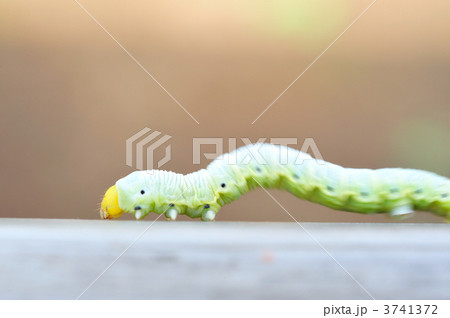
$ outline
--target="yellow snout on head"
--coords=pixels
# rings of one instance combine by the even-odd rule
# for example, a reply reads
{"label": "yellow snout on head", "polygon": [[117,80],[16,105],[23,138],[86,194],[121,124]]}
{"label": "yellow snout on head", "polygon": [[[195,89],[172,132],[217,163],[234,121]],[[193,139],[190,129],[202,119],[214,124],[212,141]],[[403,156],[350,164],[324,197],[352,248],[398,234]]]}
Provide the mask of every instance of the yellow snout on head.
{"label": "yellow snout on head", "polygon": [[124,212],[119,206],[117,189],[115,185],[114,185],[107,190],[105,194],[101,204],[100,215],[102,219],[108,219],[119,218]]}

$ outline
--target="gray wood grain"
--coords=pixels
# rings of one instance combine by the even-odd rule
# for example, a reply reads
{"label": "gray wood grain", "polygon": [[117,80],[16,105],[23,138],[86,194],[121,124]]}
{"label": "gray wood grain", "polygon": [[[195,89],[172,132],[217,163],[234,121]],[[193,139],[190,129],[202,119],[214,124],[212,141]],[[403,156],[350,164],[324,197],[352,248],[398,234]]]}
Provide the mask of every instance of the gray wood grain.
{"label": "gray wood grain", "polygon": [[[235,223],[167,222],[156,222],[80,299],[370,299],[369,295],[296,223]],[[38,219],[0,219],[0,299],[74,299],[152,223],[144,221],[49,220]],[[376,299],[450,299],[450,226],[446,224],[360,224],[302,223],[303,227]]]}

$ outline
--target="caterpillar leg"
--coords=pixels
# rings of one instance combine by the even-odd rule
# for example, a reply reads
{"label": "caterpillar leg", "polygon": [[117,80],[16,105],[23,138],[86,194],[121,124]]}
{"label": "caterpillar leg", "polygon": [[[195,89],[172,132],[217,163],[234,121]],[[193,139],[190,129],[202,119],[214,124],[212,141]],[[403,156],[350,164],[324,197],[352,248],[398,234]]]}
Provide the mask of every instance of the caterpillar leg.
{"label": "caterpillar leg", "polygon": [[178,213],[179,212],[175,209],[169,209],[169,210],[165,212],[166,219],[170,221],[172,221],[176,220]]}
{"label": "caterpillar leg", "polygon": [[408,204],[406,205],[404,205],[397,207],[390,211],[389,216],[394,219],[405,219],[413,216],[414,215],[414,211],[412,205]]}
{"label": "caterpillar leg", "polygon": [[211,210],[209,210],[205,211],[202,215],[201,219],[203,220],[201,221],[213,221],[215,218],[216,214],[217,213]]}
{"label": "caterpillar leg", "polygon": [[137,210],[134,214],[134,215],[136,219],[136,220],[140,220],[144,219],[147,215],[149,213],[146,213],[142,210]]}

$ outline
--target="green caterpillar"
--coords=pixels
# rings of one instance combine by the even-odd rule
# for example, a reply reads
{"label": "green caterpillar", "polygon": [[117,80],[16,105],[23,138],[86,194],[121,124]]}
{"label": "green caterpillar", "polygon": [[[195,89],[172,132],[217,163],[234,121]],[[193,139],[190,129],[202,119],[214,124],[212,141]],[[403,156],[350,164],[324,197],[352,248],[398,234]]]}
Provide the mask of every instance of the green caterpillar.
{"label": "green caterpillar", "polygon": [[221,207],[226,204],[238,199],[243,194],[257,187],[284,189],[300,198],[321,204],[334,209],[368,214],[373,213],[389,213],[392,217],[412,214],[414,210],[428,211],[450,219],[450,179],[427,171],[395,168],[373,170],[344,168],[337,165],[314,159],[307,154],[285,146],[259,143],[242,147],[230,153],[222,155],[209,164],[207,168],[186,175],[160,170],[136,171],[117,181],[115,185],[108,189],[101,204],[101,218],[118,218],[124,213],[134,213],[136,219],[142,219],[152,211],[159,214],[164,213],[167,219],[175,220],[178,215],[185,214],[192,218],[200,218],[204,221],[212,221]]}

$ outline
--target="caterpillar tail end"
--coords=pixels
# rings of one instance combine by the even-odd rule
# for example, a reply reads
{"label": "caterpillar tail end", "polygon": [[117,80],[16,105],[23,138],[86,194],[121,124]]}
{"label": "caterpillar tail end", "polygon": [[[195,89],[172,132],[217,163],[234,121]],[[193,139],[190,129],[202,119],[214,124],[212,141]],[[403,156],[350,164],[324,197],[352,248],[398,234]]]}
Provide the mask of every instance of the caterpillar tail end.
{"label": "caterpillar tail end", "polygon": [[201,218],[203,222],[204,220],[205,222],[209,221],[213,221],[215,218],[216,214],[217,213],[211,210],[209,210],[204,213],[203,213]]}
{"label": "caterpillar tail end", "polygon": [[414,214],[415,213],[412,206],[408,204],[409,205],[404,205],[397,207],[390,211],[389,215],[391,219],[403,220],[412,217]]}

